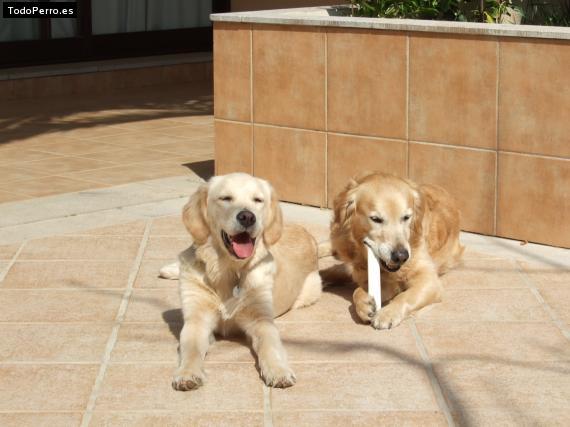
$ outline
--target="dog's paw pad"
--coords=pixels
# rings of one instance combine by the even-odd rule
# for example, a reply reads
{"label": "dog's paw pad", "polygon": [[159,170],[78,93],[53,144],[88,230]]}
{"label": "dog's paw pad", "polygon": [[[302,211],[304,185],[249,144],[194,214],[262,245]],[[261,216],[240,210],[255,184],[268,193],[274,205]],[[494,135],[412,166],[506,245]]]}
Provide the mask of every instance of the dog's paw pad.
{"label": "dog's paw pad", "polygon": [[187,391],[196,389],[200,387],[204,384],[204,380],[203,376],[199,375],[178,375],[173,378],[172,385],[175,390],[182,391]]}
{"label": "dog's paw pad", "polygon": [[292,370],[288,368],[281,368],[277,369],[263,372],[262,376],[267,386],[277,388],[285,388],[293,386],[296,382],[296,377]]}

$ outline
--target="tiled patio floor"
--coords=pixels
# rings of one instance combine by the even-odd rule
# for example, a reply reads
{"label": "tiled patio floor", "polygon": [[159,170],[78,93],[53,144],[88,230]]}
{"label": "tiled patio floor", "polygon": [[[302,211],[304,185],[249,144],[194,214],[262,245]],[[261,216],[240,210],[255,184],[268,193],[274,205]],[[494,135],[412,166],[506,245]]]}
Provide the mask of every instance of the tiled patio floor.
{"label": "tiled patio floor", "polygon": [[[169,382],[177,360],[177,339],[182,324],[176,282],[157,278],[157,269],[190,243],[177,215],[133,222],[71,235],[56,236],[0,247],[0,384],[0,425],[111,425],[115,426],[136,425],[280,425],[445,425],[449,416],[459,425],[567,425],[570,421],[570,343],[568,307],[570,302],[569,271],[555,267],[556,262],[530,263],[493,255],[491,245],[481,253],[468,249],[464,265],[445,277],[446,291],[444,303],[431,307],[392,331],[378,331],[356,322],[351,305],[351,285],[329,287],[315,306],[288,313],[277,321],[299,383],[286,391],[264,388],[248,346],[240,340],[215,342],[207,358],[208,383],[197,391],[184,393],[173,391]],[[308,225],[318,239],[326,238],[326,225]]]}
{"label": "tiled patio floor", "polygon": [[[570,251],[468,234],[461,236],[468,247],[463,265],[445,276],[445,302],[429,308],[392,331],[377,331],[356,321],[351,302],[351,285],[329,287],[315,306],[283,315],[277,322],[299,383],[286,391],[267,389],[259,378],[249,346],[241,340],[215,342],[207,358],[208,383],[199,390],[185,393],[173,391],[169,382],[176,363],[181,318],[176,282],[157,279],[157,270],[191,242],[179,219],[180,191],[191,193],[199,177],[212,172],[211,87],[157,87],[109,97],[1,104],[0,112],[0,426],[183,426],[451,425],[570,425]],[[327,237],[328,211],[284,204],[286,219],[304,222],[320,241]],[[135,206],[139,193],[148,203]]]}
{"label": "tiled patio floor", "polygon": [[89,190],[140,181],[188,174],[188,169],[192,164],[203,163],[213,170],[213,126],[211,86],[207,83],[200,83],[193,86],[161,86],[121,92],[111,96],[87,96],[4,102],[0,104],[0,203],[72,192]]}

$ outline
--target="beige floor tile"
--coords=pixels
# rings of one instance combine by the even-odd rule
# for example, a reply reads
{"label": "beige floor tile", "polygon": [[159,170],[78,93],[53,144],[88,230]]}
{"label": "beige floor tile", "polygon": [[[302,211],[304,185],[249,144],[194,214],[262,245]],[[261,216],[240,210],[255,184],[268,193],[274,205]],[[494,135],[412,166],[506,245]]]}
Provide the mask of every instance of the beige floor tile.
{"label": "beige floor tile", "polygon": [[143,236],[147,221],[145,220],[139,220],[141,221],[136,221],[110,226],[92,229],[87,231],[83,231],[71,233],[68,235],[81,235],[104,236]]}
{"label": "beige floor tile", "polygon": [[179,253],[188,248],[192,243],[191,237],[186,233],[178,237],[165,237],[151,236],[148,241],[143,259],[146,260],[150,260],[163,259],[172,262],[176,261]]}
{"label": "beige floor tile", "polygon": [[0,259],[3,260],[11,260],[17,252],[20,247],[20,244],[15,244],[11,245],[0,245]]}
{"label": "beige floor tile", "polygon": [[155,145],[180,142],[180,137],[155,133],[151,131],[146,132],[139,132],[107,137],[101,137],[93,138],[92,140],[98,143],[110,144],[116,146],[134,148],[149,148]]}
{"label": "beige floor tile", "polygon": [[295,412],[293,411],[273,412],[273,425],[276,427],[287,427],[291,426],[304,427],[324,426],[331,427],[364,426],[390,426],[397,427],[401,426],[412,427],[439,426],[447,426],[447,423],[442,413],[434,411],[428,411],[424,412],[416,411],[391,411],[387,412],[365,411],[333,411],[313,411]]}
{"label": "beige floor tile", "polygon": [[442,280],[446,289],[488,289],[511,288],[528,288],[523,278],[515,261],[503,259],[487,259],[465,258],[462,263],[444,275]]}
{"label": "beige floor tile", "polygon": [[53,159],[51,159],[29,162],[25,165],[29,169],[52,175],[58,175],[73,172],[77,172],[90,170],[101,169],[114,166],[117,163],[113,163],[106,161],[101,161],[83,158],[68,156],[63,156]]}
{"label": "beige floor tile", "polygon": [[99,369],[99,365],[0,365],[0,411],[50,411],[83,410],[86,404],[95,378]]}
{"label": "beige floor tile", "polygon": [[432,360],[442,360],[459,361],[464,360],[518,362],[547,361],[570,361],[570,343],[562,334],[558,328],[551,323],[502,323],[498,322],[438,323],[418,322],[417,327],[429,354]]}
{"label": "beige floor tile", "polygon": [[[488,411],[495,410],[505,414],[509,414],[517,419],[523,419],[536,412],[556,412],[567,411],[570,398],[570,364],[566,362],[518,362],[520,363],[493,361],[465,361],[463,362],[449,362],[435,365],[434,369],[452,411],[460,414],[471,422],[470,413],[477,410],[483,410]],[[468,425],[474,425],[469,421]]]}
{"label": "beige floor tile", "polygon": [[105,151],[89,154],[82,155],[82,157],[101,161],[110,162],[123,165],[133,163],[161,160],[175,157],[175,154],[168,153],[143,149],[125,148],[118,148],[112,145],[112,149]]}
{"label": "beige floor tile", "polygon": [[181,214],[176,215],[164,217],[154,219],[152,225],[150,232],[150,236],[169,236],[180,237],[187,236],[188,232],[185,227],[182,221]]}
{"label": "beige floor tile", "polygon": [[94,427],[126,427],[130,426],[143,427],[154,427],[158,426],[179,427],[225,427],[229,426],[236,427],[262,427],[264,418],[262,412],[199,412],[193,411],[191,412],[181,412],[160,414],[154,413],[141,413],[115,412],[113,413],[95,412],[90,425]]}
{"label": "beige floor tile", "polygon": [[0,425],[14,427],[26,427],[30,426],[39,427],[70,427],[79,426],[81,423],[82,417],[81,413],[39,413],[0,413]]}
{"label": "beige floor tile", "polygon": [[495,410],[470,410],[463,413],[457,412],[452,414],[457,426],[501,426],[524,427],[544,426],[555,427],[567,427],[570,423],[570,412],[566,409],[554,411],[550,410],[545,411],[537,410],[530,411],[520,410],[515,404],[514,407],[505,405],[505,407]]}
{"label": "beige floor tile", "polygon": [[154,132],[166,135],[182,137],[187,138],[191,138],[213,136],[214,132],[214,127],[211,125],[177,125],[169,128],[165,128],[159,129]]}
{"label": "beige floor tile", "polygon": [[30,161],[35,161],[45,159],[56,158],[59,157],[53,154],[35,151],[28,149],[23,149],[20,145],[16,148],[17,147],[3,148],[0,144],[0,165],[7,164],[14,165]]}
{"label": "beige floor tile", "polygon": [[140,267],[135,280],[134,287],[139,288],[178,289],[178,281],[165,279],[159,277],[159,272],[162,267],[172,262],[176,261],[176,257],[171,260],[155,260],[143,261]]}
{"label": "beige floor tile", "polygon": [[84,289],[103,288],[126,288],[132,262],[62,261],[33,261],[29,262],[21,261],[14,264],[5,278],[2,287],[23,289],[28,288],[77,288]]}
{"label": "beige floor tile", "polygon": [[523,262],[519,262],[523,270],[527,277],[537,286],[544,288],[552,286],[566,286],[570,285],[570,270],[568,270],[545,264],[534,264]]}
{"label": "beige floor tile", "polygon": [[292,388],[271,390],[272,409],[277,411],[324,410],[403,411],[437,411],[438,407],[433,394],[428,377],[422,367],[409,364],[381,363],[371,363],[364,364],[327,364],[323,363],[313,364],[292,364],[297,377],[297,384]]}
{"label": "beige floor tile", "polygon": [[23,324],[19,325],[13,324],[0,324],[0,362],[35,362],[39,363],[50,362],[86,362],[99,363],[102,359],[106,344],[112,328],[112,324],[92,324],[88,325],[82,324],[75,325],[71,324]]}
{"label": "beige floor tile", "polygon": [[377,331],[368,325],[356,324],[347,316],[344,323],[339,324],[327,322],[321,323],[280,323],[279,328],[282,340],[291,362],[349,362],[353,363],[372,362],[407,362],[420,363],[420,357],[416,349],[415,340],[407,324],[390,331]]}
{"label": "beige floor tile", "polygon": [[28,242],[19,257],[20,260],[44,260],[59,259],[108,260],[113,261],[128,260],[133,260],[138,252],[141,238],[137,237],[131,237],[117,236],[112,239],[107,237],[89,236],[58,236],[39,239]]}
{"label": "beige floor tile", "polygon": [[[172,364],[176,364],[178,360],[178,337],[183,324],[180,310],[175,310],[173,315],[169,319],[181,320],[179,323],[145,324],[125,324],[121,326],[116,344],[111,357],[111,363],[163,362]],[[220,339],[210,346],[206,358],[206,362],[247,362],[254,363],[255,360],[244,337],[230,339]]]}
{"label": "beige floor tile", "polygon": [[78,127],[73,129],[60,131],[53,136],[58,135],[67,138],[74,138],[83,139],[99,137],[106,136],[116,136],[127,133],[132,132],[117,125],[110,125],[100,124],[102,125],[92,126]]}
{"label": "beige floor tile", "polygon": [[558,315],[564,322],[570,322],[570,283],[565,286],[540,286],[539,291],[546,302]]}
{"label": "beige floor tile", "polygon": [[[30,162],[20,165],[20,167],[1,166],[0,170],[0,182],[7,183],[13,183],[24,180],[44,177],[50,175],[50,173],[41,172],[29,167],[37,162]],[[13,191],[17,191],[18,188],[16,184],[13,184]]]}
{"label": "beige floor tile", "polygon": [[177,286],[169,290],[165,289],[137,289],[133,291],[126,314],[125,320],[128,322],[149,322],[164,323],[166,318],[173,315],[172,311],[180,309],[180,299]]}
{"label": "beige floor tile", "polygon": [[151,167],[142,163],[112,167],[103,169],[81,172],[67,173],[66,177],[109,185],[119,185],[134,182],[143,181],[173,176],[182,176],[188,174],[188,171],[182,168],[178,169],[173,167],[166,168]]}
{"label": "beige floor tile", "polygon": [[[34,179],[18,182],[17,186],[18,194],[22,194],[35,197],[40,197],[71,192],[81,191],[91,189],[101,188],[105,186],[104,184],[63,177],[51,176],[47,178]],[[14,184],[0,184],[0,190],[9,191],[14,191]]]}
{"label": "beige floor tile", "polygon": [[33,150],[45,153],[64,155],[73,155],[77,156],[82,155],[88,155],[95,153],[105,152],[117,148],[113,145],[103,143],[99,141],[89,140],[67,140],[69,139],[61,140],[60,141],[47,144],[39,144],[34,147]]}
{"label": "beige floor tile", "polygon": [[352,304],[352,294],[354,289],[351,285],[341,286],[334,286],[326,288],[318,302],[314,305],[297,310],[290,311],[278,319],[279,322],[317,322],[321,321],[340,322],[354,321],[356,315],[351,308]]}
{"label": "beige floor tile", "polygon": [[[206,367],[207,380],[203,387],[190,392],[183,392],[175,391],[171,385],[171,381],[175,365],[153,365],[138,364],[134,365],[111,365],[108,369],[97,400],[95,410],[133,410],[210,411],[222,411],[226,410],[239,411],[253,411],[262,410],[263,399],[262,382],[253,364],[213,364]],[[125,400],[125,393],[129,393],[129,398]]]}
{"label": "beige floor tile", "polygon": [[[23,194],[18,194],[4,191],[0,191],[0,203],[14,202],[23,200],[28,199],[31,197]],[[14,185],[14,191],[17,191],[17,189]]]}
{"label": "beige floor tile", "polygon": [[179,141],[165,144],[153,145],[150,149],[157,151],[176,154],[177,155],[188,155],[190,156],[194,154],[203,156],[206,155],[211,155],[213,159],[214,151],[214,147],[213,132],[212,136],[200,137],[189,139],[182,139]]}
{"label": "beige floor tile", "polygon": [[480,290],[470,289],[445,289],[442,303],[430,306],[418,313],[417,318],[421,321],[453,322],[470,321],[490,321],[531,322],[547,321],[551,319],[529,289],[484,289]]}
{"label": "beige floor tile", "polygon": [[174,116],[167,119],[169,121],[176,123],[180,123],[194,125],[214,125],[214,116],[210,114],[211,115],[205,114],[207,115],[192,115]]}
{"label": "beige floor tile", "polygon": [[0,322],[66,322],[113,321],[116,316],[123,292],[117,291],[92,289],[83,291],[77,290],[54,291],[44,290],[37,291],[25,290],[0,290]]}
{"label": "beige floor tile", "polygon": [[126,122],[119,125],[122,128],[134,131],[151,130],[174,127],[178,123],[167,118],[154,119],[150,118],[151,119],[145,119],[133,121]]}

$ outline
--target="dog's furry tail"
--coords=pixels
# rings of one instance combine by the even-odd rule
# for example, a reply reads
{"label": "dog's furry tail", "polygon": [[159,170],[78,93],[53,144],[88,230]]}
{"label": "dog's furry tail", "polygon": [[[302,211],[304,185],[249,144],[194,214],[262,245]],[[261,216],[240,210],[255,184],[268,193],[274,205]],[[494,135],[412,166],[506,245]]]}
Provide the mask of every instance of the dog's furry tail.
{"label": "dog's furry tail", "polygon": [[318,259],[326,257],[331,256],[334,254],[330,240],[326,240],[328,241],[320,242],[318,245]]}
{"label": "dog's furry tail", "polygon": [[179,278],[180,272],[180,266],[179,262],[175,262],[167,265],[161,268],[159,272],[159,277],[166,279],[172,280],[176,280]]}

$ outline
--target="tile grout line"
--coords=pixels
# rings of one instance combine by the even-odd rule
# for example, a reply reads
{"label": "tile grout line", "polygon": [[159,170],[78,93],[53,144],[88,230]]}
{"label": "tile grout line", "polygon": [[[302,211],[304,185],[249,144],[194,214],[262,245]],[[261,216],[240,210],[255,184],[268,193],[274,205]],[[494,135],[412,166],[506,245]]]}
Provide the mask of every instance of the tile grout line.
{"label": "tile grout line", "polygon": [[127,287],[123,294],[122,300],[115,319],[115,323],[108,339],[103,357],[98,374],[96,378],[84,413],[82,418],[81,427],[86,427],[90,424],[94,407],[108,367],[109,366],[111,354],[117,341],[119,329],[126,312],[133,289],[134,283],[142,262],[142,259],[148,243],[152,222],[152,218],[146,224],[144,233],[142,237],[138,252],[131,269],[127,283]]}
{"label": "tile grout line", "polygon": [[327,207],[329,205],[328,194],[328,186],[329,188],[328,179],[329,179],[328,174],[328,130],[328,32],[325,28],[324,35],[324,105],[325,133],[324,174],[324,207]]}
{"label": "tile grout line", "polygon": [[264,427],[273,427],[273,417],[271,403],[271,388],[266,385],[262,381],[263,393],[263,413],[264,419],[263,423]]}
{"label": "tile grout line", "polygon": [[406,35],[406,177],[410,179],[410,143],[409,128],[410,100],[410,36],[409,31]]}
{"label": "tile grout line", "polygon": [[499,88],[500,84],[500,40],[497,38],[496,45],[496,58],[497,62],[496,69],[496,103],[495,126],[496,126],[495,133],[495,146],[496,150],[495,161],[495,175],[494,196],[494,200],[493,231],[495,235],[497,234],[498,212],[498,200],[499,170],[499,100],[500,92]]}
{"label": "tile grout line", "polygon": [[29,240],[24,240],[20,245],[18,249],[15,253],[12,258],[2,272],[1,270],[0,272],[0,287],[12,267],[23,250],[28,241]]}
{"label": "tile grout line", "polygon": [[255,152],[254,123],[255,125],[254,116],[254,74],[253,69],[254,69],[253,46],[253,25],[249,25],[249,63],[250,85],[250,128],[251,154],[250,153],[251,171],[251,175],[255,176]]}
{"label": "tile grout line", "polygon": [[517,270],[523,281],[531,292],[542,306],[548,314],[554,324],[569,341],[570,339],[570,331],[566,327],[564,322],[560,318],[554,309],[545,301],[540,292],[534,283],[534,282],[524,271],[521,266],[519,261],[515,259]]}
{"label": "tile grout line", "polygon": [[432,363],[429,357],[425,346],[416,326],[415,320],[412,318],[410,322],[410,328],[415,339],[417,349],[422,359],[433,391],[438,405],[446,419],[448,426],[455,427],[455,423],[452,416],[441,386],[434,372]]}

